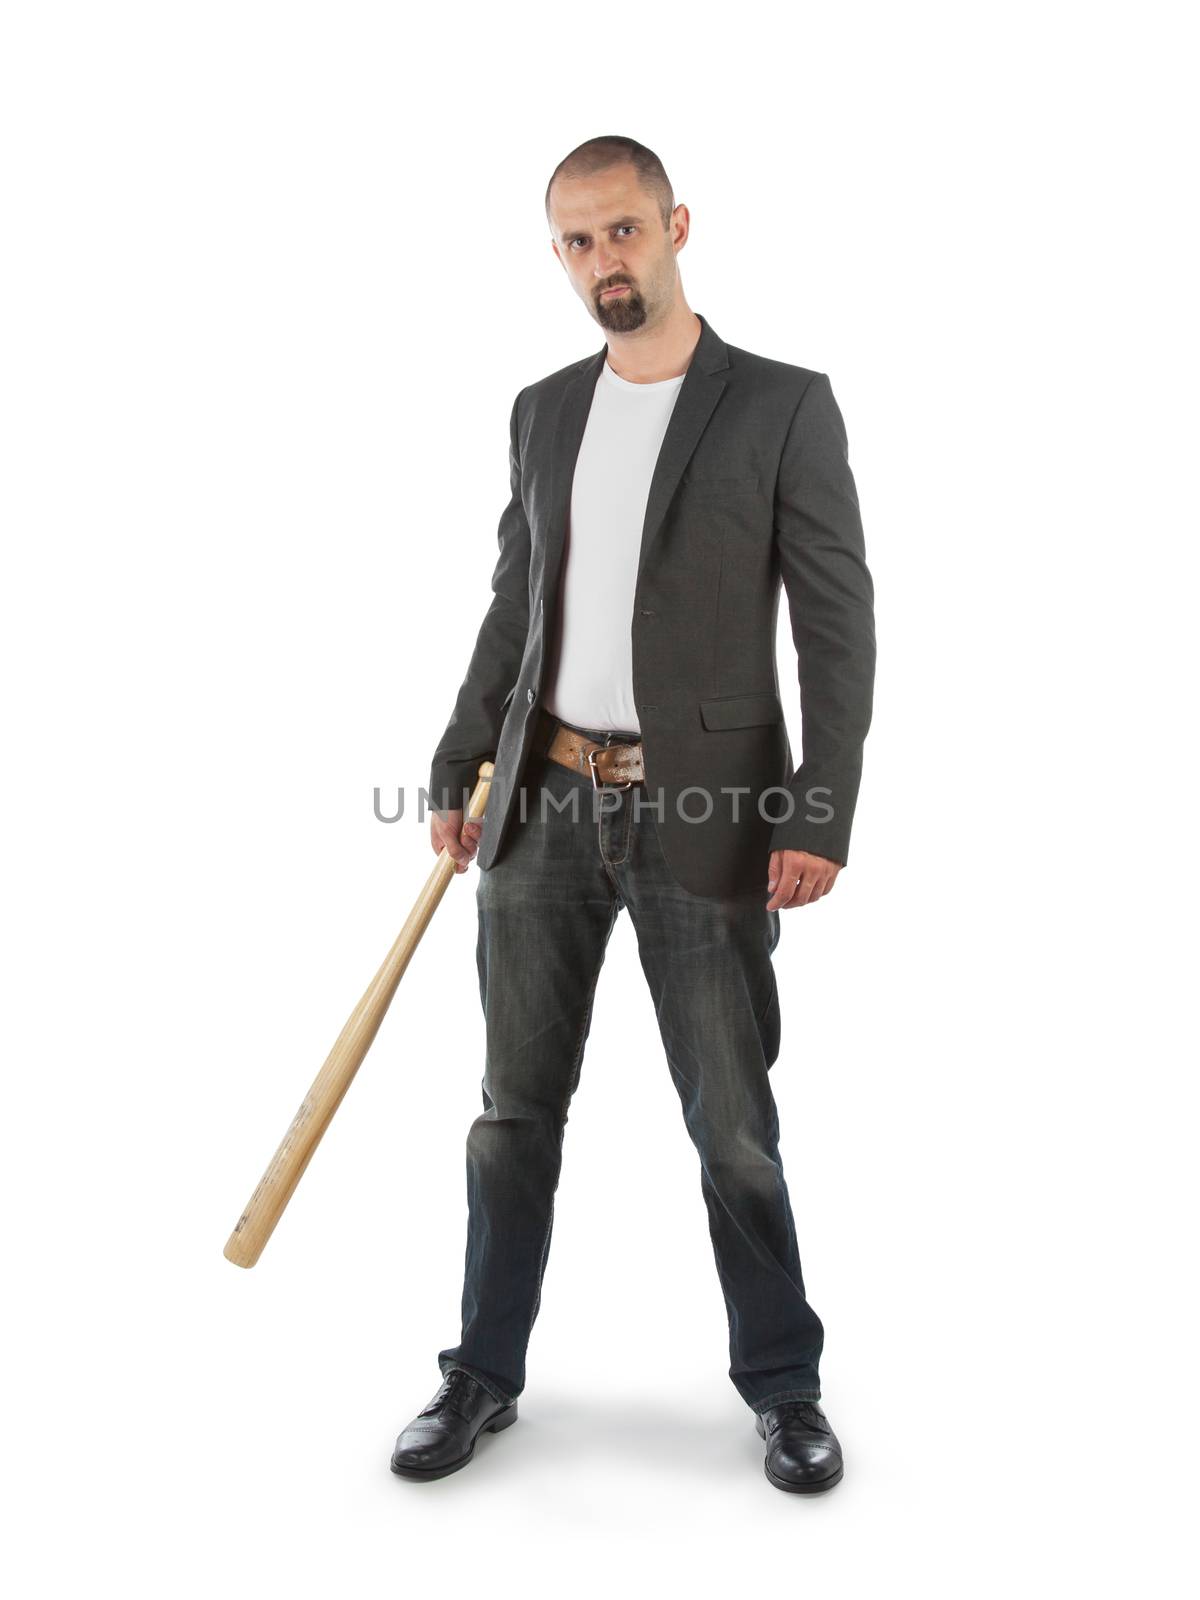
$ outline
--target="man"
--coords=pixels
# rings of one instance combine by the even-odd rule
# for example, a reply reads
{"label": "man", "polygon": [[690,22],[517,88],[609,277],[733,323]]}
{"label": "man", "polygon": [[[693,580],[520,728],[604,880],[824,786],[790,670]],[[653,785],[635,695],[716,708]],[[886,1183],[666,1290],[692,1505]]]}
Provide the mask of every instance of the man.
{"label": "man", "polygon": [[[620,908],[628,907],[686,1124],[700,1156],[701,1186],[730,1327],[731,1380],[756,1415],[768,1480],[791,1493],[826,1490],[842,1478],[841,1449],[818,1402],[823,1326],[806,1299],[768,1074],[780,1047],[780,1016],[772,962],[782,910],[814,904],[831,890],[845,861],[871,707],[874,661],[872,590],[842,419],[826,376],[728,346],[685,301],[677,261],[690,227],[657,156],[633,140],[606,136],[577,147],[554,170],[545,199],[555,255],[606,338],[605,349],[520,391],[510,421],[511,500],[501,519],[492,599],[431,773],[431,842],[464,869],[479,859],[477,963],[487,1031],[483,1107],[466,1141],[469,1215],[460,1343],[439,1353],[442,1387],[397,1440],[392,1469],[411,1478],[436,1479],[469,1463],[479,1435],[514,1423],[548,1252],[567,1110],[577,1083],[605,946]],[[798,656],[804,760],[794,771],[776,676],[775,621],[782,586]],[[496,761],[484,821],[464,823],[463,803],[484,758]],[[606,1030],[601,1048],[628,1049],[618,1029]]]}

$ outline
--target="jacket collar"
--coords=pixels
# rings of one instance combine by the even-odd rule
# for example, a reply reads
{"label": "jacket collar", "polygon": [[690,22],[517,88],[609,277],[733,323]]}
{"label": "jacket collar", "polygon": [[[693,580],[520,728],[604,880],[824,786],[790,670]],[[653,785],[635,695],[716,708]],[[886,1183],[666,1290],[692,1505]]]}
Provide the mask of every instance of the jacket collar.
{"label": "jacket collar", "polygon": [[[703,315],[695,312],[701,324],[701,333],[693,352],[685,377],[697,368],[706,375],[729,367],[727,346]],[[584,359],[569,382],[568,388],[582,381],[588,384],[589,401],[593,386],[607,357],[608,348],[607,343],[594,355]]]}
{"label": "jacket collar", "polygon": [[[729,368],[727,345],[698,311],[701,331],[676,399],[652,477],[641,538],[638,577],[659,535],[666,510],[727,382],[720,374]],[[545,596],[548,601],[555,594],[568,517],[571,486],[596,383],[607,356],[607,345],[581,363],[563,391],[553,445],[553,472],[548,529]]]}

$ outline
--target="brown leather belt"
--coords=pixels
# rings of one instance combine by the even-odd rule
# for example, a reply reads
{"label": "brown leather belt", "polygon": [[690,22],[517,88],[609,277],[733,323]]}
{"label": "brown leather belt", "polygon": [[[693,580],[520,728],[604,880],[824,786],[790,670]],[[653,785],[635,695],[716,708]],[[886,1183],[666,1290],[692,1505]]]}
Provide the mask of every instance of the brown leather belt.
{"label": "brown leather belt", "polygon": [[583,776],[589,776],[595,789],[605,785],[626,788],[644,781],[642,742],[603,743],[587,738],[543,709],[539,709],[538,746],[544,756]]}

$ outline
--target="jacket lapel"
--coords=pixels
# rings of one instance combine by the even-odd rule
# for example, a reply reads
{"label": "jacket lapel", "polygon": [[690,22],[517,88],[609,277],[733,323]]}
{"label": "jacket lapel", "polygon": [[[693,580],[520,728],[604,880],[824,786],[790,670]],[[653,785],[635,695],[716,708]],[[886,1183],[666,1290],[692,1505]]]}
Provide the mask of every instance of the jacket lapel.
{"label": "jacket lapel", "polygon": [[[726,345],[698,312],[703,328],[676,399],[651,480],[641,538],[638,573],[639,579],[684,471],[727,382],[720,374],[729,367]],[[581,365],[564,390],[556,425],[552,456],[552,478],[543,597],[548,609],[556,592],[568,521],[572,482],[596,384],[607,355],[607,345]]]}
{"label": "jacket lapel", "polygon": [[607,346],[583,362],[564,390],[557,419],[552,449],[551,476],[543,588],[543,604],[547,612],[552,612],[557,590],[559,572],[568,523],[571,487],[596,382],[607,354]]}
{"label": "jacket lapel", "polygon": [[729,366],[725,345],[701,316],[702,331],[677,396],[652,476],[641,540],[638,573],[639,580],[680,480],[726,385],[726,380],[719,374]]}

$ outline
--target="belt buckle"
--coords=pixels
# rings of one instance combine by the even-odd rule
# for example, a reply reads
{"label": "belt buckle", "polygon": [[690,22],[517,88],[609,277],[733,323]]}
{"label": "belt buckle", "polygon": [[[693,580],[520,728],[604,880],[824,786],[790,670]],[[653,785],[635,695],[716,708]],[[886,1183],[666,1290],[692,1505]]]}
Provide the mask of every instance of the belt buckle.
{"label": "belt buckle", "polygon": [[596,759],[599,748],[611,748],[608,746],[603,746],[587,751],[587,760],[594,790],[599,790],[603,787],[616,790],[628,789],[633,786],[633,779],[617,783],[607,782],[599,777],[596,765]]}

